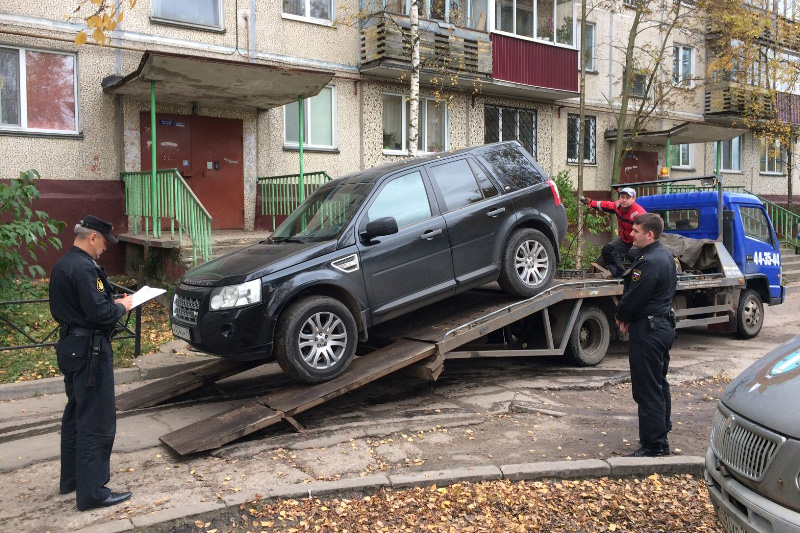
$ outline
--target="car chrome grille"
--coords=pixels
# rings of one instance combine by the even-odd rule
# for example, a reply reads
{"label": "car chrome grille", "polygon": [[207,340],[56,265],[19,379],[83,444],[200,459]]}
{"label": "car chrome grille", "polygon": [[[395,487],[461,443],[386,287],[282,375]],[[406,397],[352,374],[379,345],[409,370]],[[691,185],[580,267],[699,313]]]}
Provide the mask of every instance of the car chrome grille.
{"label": "car chrome grille", "polygon": [[200,306],[200,300],[188,298],[184,298],[176,295],[174,300],[173,311],[174,316],[196,325]]}
{"label": "car chrome grille", "polygon": [[714,417],[711,434],[711,446],[719,460],[731,470],[755,481],[760,481],[779,447],[785,439],[749,422],[742,420],[737,416],[731,413],[726,413],[718,409]]}

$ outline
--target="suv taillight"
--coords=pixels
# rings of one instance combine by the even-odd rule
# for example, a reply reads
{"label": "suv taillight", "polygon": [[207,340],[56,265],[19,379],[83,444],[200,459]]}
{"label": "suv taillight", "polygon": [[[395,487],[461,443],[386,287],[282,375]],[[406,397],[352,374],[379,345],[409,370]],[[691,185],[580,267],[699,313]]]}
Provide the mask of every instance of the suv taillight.
{"label": "suv taillight", "polygon": [[550,187],[554,197],[555,205],[561,205],[562,203],[556,184],[551,180],[547,180],[547,184],[548,183]]}

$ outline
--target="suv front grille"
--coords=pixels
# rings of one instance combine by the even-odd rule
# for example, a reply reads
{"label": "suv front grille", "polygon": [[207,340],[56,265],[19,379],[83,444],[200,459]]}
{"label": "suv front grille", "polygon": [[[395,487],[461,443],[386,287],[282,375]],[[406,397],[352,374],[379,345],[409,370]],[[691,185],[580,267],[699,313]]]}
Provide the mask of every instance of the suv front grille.
{"label": "suv front grille", "polygon": [[173,310],[174,316],[196,325],[200,306],[200,300],[198,299],[185,298],[176,295],[174,301]]}
{"label": "suv front grille", "polygon": [[756,425],[741,419],[732,413],[726,413],[718,408],[713,421],[711,435],[711,446],[719,460],[731,470],[754,481],[760,481],[776,452],[785,439]]}

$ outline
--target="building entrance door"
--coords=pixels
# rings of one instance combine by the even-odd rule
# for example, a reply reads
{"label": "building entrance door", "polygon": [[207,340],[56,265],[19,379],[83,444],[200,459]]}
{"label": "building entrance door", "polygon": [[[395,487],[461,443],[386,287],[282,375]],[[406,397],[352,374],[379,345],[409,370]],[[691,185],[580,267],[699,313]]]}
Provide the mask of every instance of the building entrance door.
{"label": "building entrance door", "polygon": [[[212,229],[244,229],[243,124],[241,120],[211,117],[167,114],[156,114],[157,168],[162,169],[177,168],[189,186],[212,217]],[[144,172],[152,169],[150,112],[142,112],[140,119],[141,143],[141,167]]]}
{"label": "building entrance door", "polygon": [[643,181],[653,181],[658,179],[659,170],[658,167],[658,153],[646,151],[629,151],[624,157],[620,173],[620,183],[631,183]]}

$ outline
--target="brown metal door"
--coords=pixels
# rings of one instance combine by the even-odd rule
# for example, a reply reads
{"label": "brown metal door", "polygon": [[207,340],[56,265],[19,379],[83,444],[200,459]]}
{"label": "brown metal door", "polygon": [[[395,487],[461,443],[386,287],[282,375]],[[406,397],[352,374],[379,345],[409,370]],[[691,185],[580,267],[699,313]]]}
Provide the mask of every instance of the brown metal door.
{"label": "brown metal door", "polygon": [[[212,229],[242,229],[244,224],[243,143],[243,124],[241,120],[209,117],[157,114],[157,165],[159,169],[177,168],[200,201],[213,218]],[[152,158],[150,148],[151,141],[150,114],[145,112],[141,116],[141,167],[143,171],[151,170]]]}
{"label": "brown metal door", "polygon": [[624,158],[620,173],[620,183],[631,183],[643,181],[652,181],[658,179],[658,153],[646,151],[628,151]]}

